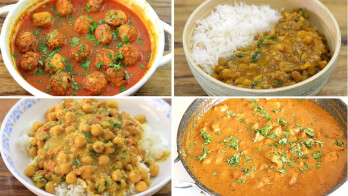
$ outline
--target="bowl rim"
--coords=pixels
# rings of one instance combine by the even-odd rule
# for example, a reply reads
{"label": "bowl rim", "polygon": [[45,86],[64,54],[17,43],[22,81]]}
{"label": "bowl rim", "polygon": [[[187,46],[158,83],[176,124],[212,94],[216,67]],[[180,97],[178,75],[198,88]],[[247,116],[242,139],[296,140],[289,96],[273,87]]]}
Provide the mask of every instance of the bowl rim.
{"label": "bowl rim", "polygon": [[[183,120],[190,114],[192,115],[190,111],[192,110],[194,115],[200,108],[204,104],[209,100],[210,100],[213,106],[217,105],[222,102],[231,99],[239,99],[241,98],[221,97],[209,98],[208,96],[203,98],[197,98],[192,101],[187,107],[180,120],[177,132],[175,136],[176,138],[176,144],[177,150],[176,148],[177,153],[178,161],[180,161],[183,166],[185,170],[193,180],[195,185],[200,189],[206,192],[206,193],[218,196],[222,195],[214,191],[199,181],[197,177],[193,174],[186,161],[182,154],[183,144],[184,137],[188,127],[186,127],[183,124]],[[347,103],[342,100],[342,98],[320,99],[322,98],[308,98],[308,100],[314,103],[323,109],[323,108],[316,103],[315,100],[334,100],[340,104],[343,107],[347,108]],[[347,176],[341,179],[343,180],[337,184],[328,191],[323,195],[328,195],[334,192],[345,184],[347,184],[348,180]],[[277,99],[271,97],[265,98],[263,97],[259,99]],[[189,118],[189,123],[191,123],[193,119]],[[296,99],[294,98],[281,98],[284,99]],[[194,109],[197,104],[199,106],[195,109]],[[186,129],[180,129],[184,126]],[[206,113],[205,111],[201,117]],[[179,140],[180,134],[182,136]],[[348,167],[346,164],[346,170]],[[332,115],[329,113],[330,117]],[[212,109],[210,108],[208,111]],[[189,126],[190,124],[186,125]]]}
{"label": "bowl rim", "polygon": [[[31,98],[21,98],[15,103],[7,113],[3,120],[3,122],[0,128],[0,149],[1,157],[7,168],[14,177],[23,185],[30,191],[36,194],[42,195],[45,196],[52,196],[55,194],[51,194],[47,192],[42,189],[37,188],[36,186],[26,181],[13,170],[8,161],[3,155],[3,134],[6,124],[6,123],[10,117],[10,116],[16,109],[19,106],[26,100],[49,100],[51,99]],[[170,181],[172,177],[172,173],[170,169],[170,174],[167,176],[160,182],[153,187],[152,187],[145,191],[140,193],[133,194],[130,196],[140,196],[151,195],[155,193],[161,189],[162,188]],[[164,100],[161,98],[156,98],[144,97],[146,98],[141,98],[138,100],[142,99],[149,100],[156,100],[160,102],[170,108],[170,113],[172,113],[172,106]],[[120,97],[115,101],[120,100],[134,100],[139,99],[135,97]],[[172,168],[172,155],[165,161],[168,161]],[[99,100],[110,100],[110,97],[102,97],[104,98],[99,98]],[[63,100],[63,98],[52,98],[52,100]],[[169,120],[172,124],[172,117],[170,117]],[[172,137],[172,133],[169,133],[170,137]],[[170,150],[172,154],[172,150],[170,145]],[[82,100],[79,98],[75,99],[78,100]],[[168,139],[172,142],[171,138]]]}
{"label": "bowl rim", "polygon": [[[4,64],[14,80],[25,90],[29,93],[34,96],[45,97],[63,97],[65,96],[56,96],[52,95],[40,90],[33,86],[23,78],[16,68],[17,65],[12,61],[12,55],[10,55],[10,42],[6,38],[7,35],[13,33],[8,31],[9,26],[11,21],[15,21],[19,18],[14,16],[18,11],[22,12],[26,11],[22,7],[30,1],[34,1],[42,3],[40,0],[19,0],[9,11],[6,17],[1,30],[0,42],[5,44],[0,45]],[[154,46],[158,48],[155,54],[154,59],[150,67],[142,77],[141,79],[128,89],[115,95],[111,95],[110,97],[115,96],[125,96],[134,94],[140,88],[149,80],[160,65],[161,59],[163,58],[165,41],[163,24],[162,26],[161,21],[158,15],[149,3],[145,0],[136,0],[133,2],[143,3],[145,12],[148,16],[150,12],[151,16],[146,18],[151,22],[154,28],[157,32],[157,44]],[[82,96],[75,96],[70,95],[65,97],[84,97]]]}
{"label": "bowl rim", "polygon": [[[195,24],[195,21],[193,21],[193,17],[197,15],[199,11],[207,6],[210,2],[217,1],[215,0],[206,0],[197,7],[192,13],[186,23],[184,27],[182,40],[183,43],[184,53],[188,62],[189,67],[193,68],[196,71],[205,79],[210,81],[214,86],[220,86],[226,89],[231,90],[258,95],[277,93],[286,92],[286,91],[306,85],[321,77],[327,72],[331,69],[333,69],[336,63],[335,63],[339,55],[341,48],[341,32],[338,24],[336,19],[331,12],[323,3],[318,0],[312,0],[317,4],[326,10],[331,20],[332,20],[337,31],[336,35],[337,37],[335,52],[325,68],[316,74],[309,78],[305,80],[295,84],[288,86],[278,88],[268,89],[252,89],[239,87],[227,84],[212,77],[208,74],[193,61],[190,54],[190,46],[188,46],[188,41],[191,39],[192,35],[191,33],[187,38],[185,37],[188,33],[190,26],[189,24]],[[198,83],[200,83],[195,76],[194,76]],[[211,11],[214,7],[210,9]]]}

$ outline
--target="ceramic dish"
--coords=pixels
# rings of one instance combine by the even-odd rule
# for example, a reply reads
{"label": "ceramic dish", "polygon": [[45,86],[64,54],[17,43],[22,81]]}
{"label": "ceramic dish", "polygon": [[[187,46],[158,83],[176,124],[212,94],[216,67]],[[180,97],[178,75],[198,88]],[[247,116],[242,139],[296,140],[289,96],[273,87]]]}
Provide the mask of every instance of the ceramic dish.
{"label": "ceramic dish", "polygon": [[203,71],[199,66],[195,64],[190,56],[190,40],[196,26],[195,22],[207,16],[213,8],[220,4],[234,4],[235,0],[223,0],[219,1],[215,0],[208,0],[203,3],[197,8],[193,12],[186,23],[183,34],[183,45],[186,58],[189,66],[195,78],[206,93],[211,96],[262,96],[297,96],[316,95],[328,80],[337,61],[341,45],[341,35],[339,27],[332,13],[318,0],[305,1],[301,0],[281,0],[283,1],[273,0],[266,1],[258,0],[242,0],[247,4],[254,4],[258,5],[263,4],[269,4],[274,9],[282,10],[283,9],[290,10],[298,8],[303,8],[310,16],[309,21],[311,25],[317,28],[319,32],[323,33],[326,37],[332,53],[332,58],[326,67],[318,73],[308,79],[296,84],[290,86],[279,88],[263,90],[256,90],[237,87],[229,85],[215,79]]}
{"label": "ceramic dish", "polygon": [[[211,195],[219,195],[208,188],[198,180],[193,174],[187,165],[182,155],[184,136],[186,131],[194,128],[195,125],[203,115],[215,105],[225,100],[221,98],[205,98],[203,99],[197,99],[192,102],[189,106],[186,110],[181,119],[178,129],[176,141],[178,157],[174,160],[176,162],[180,161],[184,167],[189,176],[194,180],[193,184],[197,185],[201,189],[207,193]],[[337,121],[339,125],[343,130],[347,130],[347,105],[340,100],[336,99],[312,99],[309,101],[312,101],[321,107],[325,110]],[[325,194],[326,195],[337,192],[341,192],[340,189],[347,186],[347,173],[343,173],[340,178],[339,182],[336,186],[332,187],[330,191]],[[183,189],[187,188],[191,188],[193,186],[189,183],[184,183],[181,185],[175,187],[178,188]],[[347,137],[347,132],[345,136]]]}
{"label": "ceramic dish", "polygon": [[[25,175],[24,171],[26,167],[31,161],[28,155],[27,155],[19,149],[15,143],[17,139],[29,129],[34,121],[43,121],[46,109],[56,105],[63,100],[60,99],[22,99],[15,104],[8,113],[3,121],[0,133],[0,148],[2,157],[5,164],[12,174],[26,187],[35,194],[45,196],[52,195],[45,191],[36,187],[32,182],[30,178]],[[131,115],[140,114],[146,114],[148,124],[158,133],[163,145],[169,150],[171,147],[171,131],[167,128],[171,126],[171,107],[164,101],[160,99],[128,99],[118,99],[120,110],[124,110]],[[170,158],[163,162],[157,162],[160,167],[160,172],[158,176],[151,179],[152,183],[147,191],[137,194],[137,196],[151,195],[155,193],[168,183],[171,178],[171,158]]]}
{"label": "ceramic dish", "polygon": [[[157,68],[171,61],[172,54],[168,54],[163,56],[165,40],[164,37],[164,31],[172,35],[172,27],[161,21],[156,13],[150,5],[144,0],[134,0],[130,1],[126,0],[116,0],[132,10],[136,9],[140,14],[138,15],[142,20],[146,22],[150,37],[152,50],[152,55],[149,64],[151,67],[143,77],[133,86],[125,91],[118,94],[119,95],[131,95],[135,94],[137,90],[145,84],[153,74]],[[50,0],[45,0],[41,1],[37,0],[20,0],[14,5],[10,5],[0,8],[0,15],[9,12],[2,27],[0,40],[1,42],[1,49],[3,60],[8,70],[14,79],[26,90],[34,96],[46,97],[50,95],[37,89],[30,84],[20,75],[12,55],[12,46],[14,41],[14,37],[19,24],[17,21],[21,19],[22,14],[29,10],[49,1]]]}

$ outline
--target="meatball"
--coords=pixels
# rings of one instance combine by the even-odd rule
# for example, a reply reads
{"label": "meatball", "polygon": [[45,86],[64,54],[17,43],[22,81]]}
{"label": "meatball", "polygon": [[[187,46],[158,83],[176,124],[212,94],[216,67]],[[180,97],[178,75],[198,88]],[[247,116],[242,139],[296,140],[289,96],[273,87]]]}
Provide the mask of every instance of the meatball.
{"label": "meatball", "polygon": [[57,0],[56,2],[56,6],[58,14],[63,17],[68,15],[72,13],[73,9],[73,6],[70,0]]}
{"label": "meatball", "polygon": [[113,50],[109,49],[101,49],[96,55],[96,62],[95,62],[97,69],[106,69],[109,65],[113,63],[114,55],[115,57],[115,52]]}
{"label": "meatball", "polygon": [[123,25],[121,25],[118,29],[118,37],[123,43],[127,43],[127,42],[131,43],[135,41],[138,35],[138,33],[135,27],[131,25],[127,24]]}
{"label": "meatball", "polygon": [[70,75],[69,74],[65,72],[60,71],[50,77],[50,86],[51,90],[57,94],[57,95],[61,96],[66,95],[69,90],[72,83],[72,79]]}
{"label": "meatball", "polygon": [[74,25],[74,29],[78,32],[82,34],[88,34],[90,32],[89,27],[93,23],[93,19],[87,16],[87,15],[83,15],[81,16],[75,21]]}
{"label": "meatball", "polygon": [[111,10],[107,12],[104,18],[105,23],[110,24],[108,25],[114,26],[116,27],[126,23],[128,20],[128,18],[125,12],[121,10]]}
{"label": "meatball", "polygon": [[51,25],[52,24],[53,16],[50,12],[45,11],[43,12],[34,13],[32,16],[32,21],[35,26],[40,27],[47,27]]}
{"label": "meatball", "polygon": [[96,12],[100,10],[102,6],[103,2],[103,0],[88,0],[87,5],[88,6],[90,11],[92,12]]}
{"label": "meatball", "polygon": [[101,42],[104,45],[108,45],[112,40],[113,39],[112,34],[112,29],[106,24],[101,24],[100,26],[99,24],[95,30],[95,33],[94,33],[97,40]]}
{"label": "meatball", "polygon": [[122,56],[123,56],[122,63],[127,66],[136,64],[141,58],[141,56],[139,52],[134,46],[130,45],[124,45],[119,51]]}
{"label": "meatball", "polygon": [[77,46],[72,48],[71,51],[71,58],[78,62],[80,62],[87,58],[90,54],[90,52],[91,50],[89,45],[85,44],[82,44],[82,43]]}
{"label": "meatball", "polygon": [[22,69],[26,71],[31,71],[36,69],[39,63],[40,57],[40,55],[38,53],[34,52],[27,52],[23,55],[22,56],[19,64]]}
{"label": "meatball", "polygon": [[28,32],[20,32],[17,36],[15,42],[15,44],[18,50],[22,53],[28,52],[30,51],[34,51],[34,50],[36,43],[37,39],[36,38],[33,34],[34,33]]}
{"label": "meatball", "polygon": [[55,49],[64,45],[65,41],[65,37],[64,34],[56,30],[54,30],[50,32],[47,36],[46,40],[46,44],[47,44],[49,48],[54,49]]}
{"label": "meatball", "polygon": [[107,81],[104,74],[100,72],[96,71],[86,76],[83,82],[84,89],[89,92],[90,95],[98,95],[104,91],[106,89],[107,85]]}
{"label": "meatball", "polygon": [[57,72],[59,70],[63,71],[65,66],[64,67],[65,63],[64,62],[65,60],[61,55],[57,53],[51,59],[47,59],[45,63],[45,71],[51,74],[53,74]]}
{"label": "meatball", "polygon": [[106,77],[107,81],[115,86],[121,86],[126,84],[128,82],[125,79],[125,70],[122,68],[109,67],[106,71]]}

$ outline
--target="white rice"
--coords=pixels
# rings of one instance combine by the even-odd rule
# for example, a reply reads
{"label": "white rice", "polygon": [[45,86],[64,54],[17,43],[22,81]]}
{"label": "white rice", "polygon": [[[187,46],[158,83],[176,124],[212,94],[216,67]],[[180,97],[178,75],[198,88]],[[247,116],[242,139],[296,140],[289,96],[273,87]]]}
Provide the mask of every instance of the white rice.
{"label": "white rice", "polygon": [[[146,149],[146,158],[149,160],[155,160],[161,158],[163,154],[167,149],[163,146],[158,134],[151,128],[151,126],[145,123],[143,125],[144,131],[142,139],[140,141],[140,147]],[[56,194],[58,196],[92,196],[92,193],[87,192],[87,185],[85,181],[79,178],[76,184],[72,184],[68,185],[67,183],[55,184],[55,188]],[[22,151],[28,156],[29,156],[28,150],[31,142],[32,138],[28,136],[30,129],[23,133],[21,137],[16,140],[16,144],[18,148]],[[129,189],[126,193],[126,195],[132,195],[136,193],[135,189],[134,184],[131,184]],[[139,157],[138,165],[143,168],[149,171],[149,168],[144,164],[140,162],[141,158]],[[101,196],[107,196],[110,194],[105,193]]]}
{"label": "white rice", "polygon": [[143,150],[144,148],[146,153],[146,158],[150,160],[154,161],[157,159],[161,158],[163,154],[166,150],[162,144],[162,143],[159,136],[156,132],[152,130],[152,127],[145,123],[143,125],[144,131],[143,136],[140,142],[140,146]]}
{"label": "white rice", "polygon": [[217,65],[219,57],[231,57],[236,49],[250,45],[253,41],[255,35],[262,32],[270,31],[278,21],[281,16],[280,12],[269,7],[269,5],[263,5],[259,6],[255,5],[247,5],[241,2],[239,3],[236,2],[234,6],[228,5],[218,5],[207,17],[196,22],[197,26],[191,39],[191,56],[194,62],[202,68],[207,73],[212,73],[215,65]]}

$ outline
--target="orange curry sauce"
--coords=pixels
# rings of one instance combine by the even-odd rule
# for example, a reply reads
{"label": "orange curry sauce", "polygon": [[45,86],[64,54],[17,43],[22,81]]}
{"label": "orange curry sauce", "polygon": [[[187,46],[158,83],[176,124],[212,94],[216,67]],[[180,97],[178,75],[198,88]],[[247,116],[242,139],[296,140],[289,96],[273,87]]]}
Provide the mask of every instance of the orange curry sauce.
{"label": "orange curry sauce", "polygon": [[251,99],[231,99],[222,102],[212,108],[200,119],[192,130],[187,130],[183,141],[184,149],[183,157],[194,176],[203,184],[210,189],[221,195],[232,195],[297,196],[301,195],[312,196],[322,195],[333,189],[342,179],[346,178],[347,160],[347,143],[346,134],[331,115],[313,102],[307,100],[285,99]]}
{"label": "orange curry sauce", "polygon": [[[88,95],[88,91],[84,90],[82,84],[85,76],[97,70],[95,62],[96,53],[103,48],[110,49],[118,53],[120,41],[114,39],[111,43],[106,46],[100,44],[96,46],[96,41],[88,40],[84,34],[80,34],[74,30],[74,23],[79,16],[89,14],[94,20],[96,25],[100,24],[108,11],[112,9],[119,9],[123,11],[127,14],[128,18],[127,24],[133,24],[138,32],[138,36],[136,40],[130,44],[137,48],[141,56],[141,60],[134,65],[125,67],[127,81],[127,84],[120,87],[111,85],[109,82],[105,91],[100,94],[108,96],[115,95],[135,85],[145,74],[150,68],[149,62],[151,55],[151,43],[148,31],[139,17],[131,10],[114,0],[104,0],[103,6],[100,11],[87,13],[86,0],[71,0],[74,8],[72,13],[66,17],[60,17],[55,6],[57,0],[52,0],[45,4],[40,6],[30,13],[22,20],[17,33],[24,31],[29,31],[33,33],[38,40],[36,44],[35,51],[42,55],[48,56],[54,50],[48,49],[46,53],[39,51],[39,46],[46,39],[46,35],[51,31],[56,29],[64,34],[66,39],[65,43],[59,52],[67,61],[65,68],[65,72],[71,72],[73,83],[67,95],[72,95],[83,96]],[[31,85],[42,91],[52,95],[57,95],[49,88],[50,75],[42,71],[44,70],[43,65],[39,65],[42,73],[35,71],[27,72],[20,68],[19,64],[22,54],[17,50],[16,46],[13,46],[13,55],[20,73]],[[88,70],[81,68],[82,62],[77,62],[71,59],[71,42],[74,37],[79,38],[82,43],[88,44],[91,48],[91,55],[85,60],[90,62]],[[44,28],[39,28],[34,25],[31,18],[33,13],[47,11],[53,13],[53,22],[51,26]],[[111,27],[114,33],[116,27]]]}

